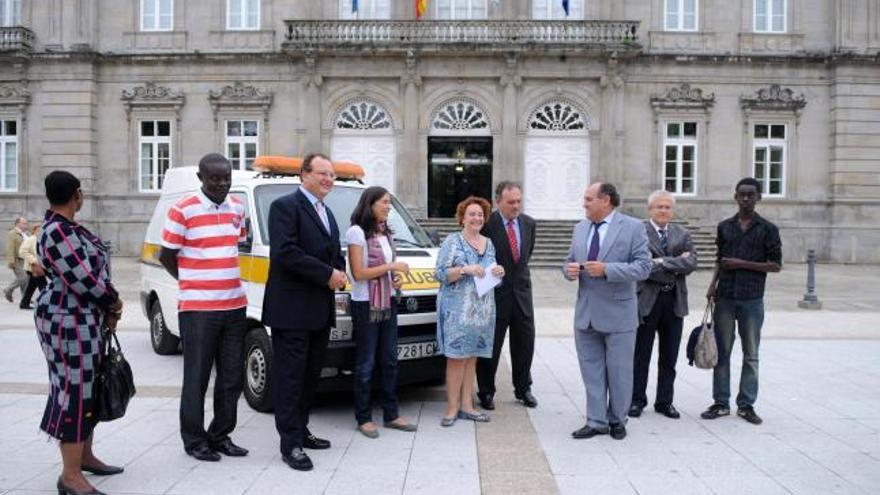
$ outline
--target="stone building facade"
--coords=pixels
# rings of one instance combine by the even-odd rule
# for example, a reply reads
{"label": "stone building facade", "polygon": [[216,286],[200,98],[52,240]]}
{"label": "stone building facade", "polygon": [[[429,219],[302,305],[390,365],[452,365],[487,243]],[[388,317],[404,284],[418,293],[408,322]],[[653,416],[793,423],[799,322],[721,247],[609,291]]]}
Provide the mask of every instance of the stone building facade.
{"label": "stone building facade", "polygon": [[349,0],[0,0],[0,215],[10,220],[23,212],[34,219],[45,207],[41,180],[48,171],[63,167],[83,178],[88,199],[82,217],[125,254],[137,254],[166,167],[192,165],[206,152],[221,150],[245,168],[256,154],[301,155],[314,149],[364,164],[370,182],[389,186],[417,216],[449,216],[456,197],[470,193],[485,194],[501,179],[523,180],[527,212],[541,219],[580,219],[580,196],[586,183],[602,179],[620,185],[627,211],[644,214],[646,195],[662,186],[677,193],[680,216],[707,229],[734,212],[733,185],[742,176],[758,175],[765,190],[760,212],[781,226],[787,260],[801,260],[814,247],[822,261],[880,262],[880,1],[861,0],[571,0],[567,17],[558,0],[432,0],[420,21],[410,0],[360,0],[355,14]]}

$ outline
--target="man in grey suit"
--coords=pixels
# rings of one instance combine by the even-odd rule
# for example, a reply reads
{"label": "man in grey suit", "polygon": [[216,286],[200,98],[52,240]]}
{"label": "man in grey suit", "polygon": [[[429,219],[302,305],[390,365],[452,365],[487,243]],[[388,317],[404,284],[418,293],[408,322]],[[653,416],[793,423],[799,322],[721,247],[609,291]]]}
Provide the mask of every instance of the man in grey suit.
{"label": "man in grey suit", "polygon": [[620,203],[620,197],[615,187],[607,183],[594,183],[585,190],[583,205],[587,218],[575,226],[572,243],[562,272],[568,280],[578,280],[578,295],[575,312],[574,325],[576,348],[587,397],[587,414],[586,425],[571,434],[576,439],[590,438],[597,435],[611,433],[612,438],[622,440],[626,435],[625,425],[632,395],[632,365],[638,316],[636,283],[647,278],[651,271],[652,265],[645,228],[640,221],[616,211]]}
{"label": "man in grey suit", "polygon": [[659,338],[658,378],[654,407],[655,411],[671,419],[678,419],[680,415],[673,405],[675,366],[682,337],[683,317],[688,314],[688,295],[685,277],[697,268],[697,258],[689,232],[681,226],[671,222],[675,200],[674,196],[666,190],[657,190],[648,197],[648,210],[650,218],[644,222],[654,267],[648,279],[638,283],[638,297],[640,325],[637,331],[634,365],[632,404],[628,413],[630,417],[639,417],[647,404],[646,389],[655,331]]}

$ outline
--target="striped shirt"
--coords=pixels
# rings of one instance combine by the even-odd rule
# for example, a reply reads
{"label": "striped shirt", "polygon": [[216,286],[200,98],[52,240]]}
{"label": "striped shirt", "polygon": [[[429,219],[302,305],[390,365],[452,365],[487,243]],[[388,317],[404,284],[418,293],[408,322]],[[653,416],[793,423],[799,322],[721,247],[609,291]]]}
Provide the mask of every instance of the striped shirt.
{"label": "striped shirt", "polygon": [[220,311],[238,309],[247,306],[246,295],[241,283],[238,253],[238,242],[245,240],[244,207],[236,198],[229,196],[220,206],[213,202],[200,190],[197,194],[183,198],[169,209],[162,235],[162,247],[178,251],[179,311]]}

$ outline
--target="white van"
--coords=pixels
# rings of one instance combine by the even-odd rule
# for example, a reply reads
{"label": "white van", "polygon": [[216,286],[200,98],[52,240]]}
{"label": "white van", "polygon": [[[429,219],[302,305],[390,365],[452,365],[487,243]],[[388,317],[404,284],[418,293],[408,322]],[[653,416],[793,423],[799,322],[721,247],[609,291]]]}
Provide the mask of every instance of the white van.
{"label": "white van", "polygon": [[[269,329],[261,324],[261,312],[269,265],[268,217],[270,205],[274,200],[297,189],[301,183],[297,174],[249,171],[233,171],[231,191],[245,206],[248,241],[239,245],[241,277],[248,299],[247,314],[249,329],[245,339],[245,397],[251,407],[259,411],[271,411],[271,369],[273,358]],[[434,275],[437,252],[436,241],[417,223],[396,198],[392,197],[392,209],[388,221],[394,232],[398,258],[411,267],[398,302],[399,343],[398,350],[400,384],[440,380],[444,372],[444,361],[437,354],[436,329],[436,297],[439,285]],[[179,353],[178,302],[178,284],[158,262],[162,229],[169,207],[183,197],[195,193],[201,186],[196,175],[197,167],[170,168],[165,176],[162,192],[148,227],[141,254],[141,303],[145,316],[149,319],[152,345],[156,353],[164,355]],[[331,329],[330,341],[323,368],[321,388],[325,390],[350,387],[355,360],[355,345],[349,309],[350,295],[349,287],[336,293],[337,326]],[[365,186],[358,180],[341,179],[325,201],[334,214],[343,237],[349,226],[349,218]]]}

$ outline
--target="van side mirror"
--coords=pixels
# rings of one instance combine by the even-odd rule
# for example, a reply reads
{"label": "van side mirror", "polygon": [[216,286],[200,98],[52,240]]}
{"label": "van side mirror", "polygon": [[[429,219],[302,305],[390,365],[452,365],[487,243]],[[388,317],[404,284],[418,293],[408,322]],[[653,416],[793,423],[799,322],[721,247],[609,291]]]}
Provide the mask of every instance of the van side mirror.
{"label": "van side mirror", "polygon": [[251,220],[249,217],[244,219],[244,226],[246,234],[246,239],[239,242],[238,247],[240,252],[251,252],[253,245],[253,234]]}
{"label": "van side mirror", "polygon": [[426,229],[426,232],[428,236],[435,245],[438,246],[442,243],[441,242],[439,234],[436,230],[432,229]]}

